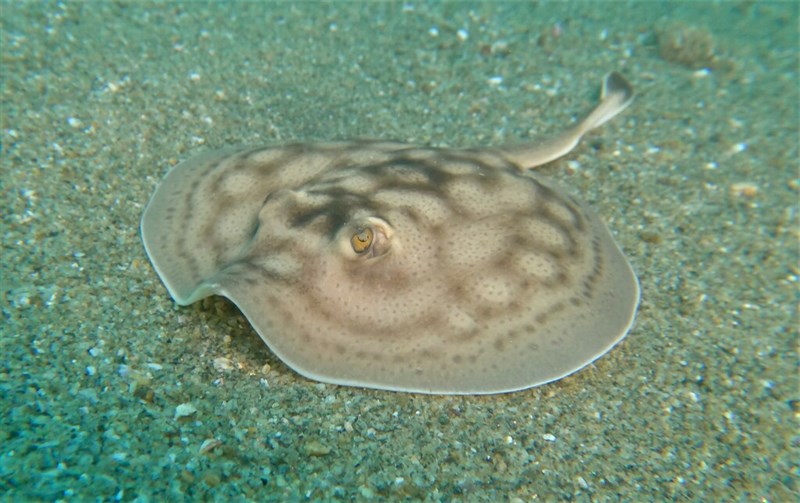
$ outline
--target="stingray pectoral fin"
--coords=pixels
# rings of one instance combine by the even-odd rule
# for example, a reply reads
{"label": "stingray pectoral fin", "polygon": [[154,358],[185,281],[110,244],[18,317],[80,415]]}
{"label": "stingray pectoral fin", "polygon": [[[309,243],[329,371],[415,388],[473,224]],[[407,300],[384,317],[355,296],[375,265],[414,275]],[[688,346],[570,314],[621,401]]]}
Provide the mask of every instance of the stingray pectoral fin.
{"label": "stingray pectoral fin", "polygon": [[622,75],[616,72],[611,72],[604,77],[601,93],[601,99],[597,106],[584,118],[574,126],[551,138],[537,143],[508,147],[500,149],[503,155],[522,169],[532,168],[549,162],[565,155],[575,147],[585,133],[600,126],[620,113],[633,101],[634,93],[632,86]]}

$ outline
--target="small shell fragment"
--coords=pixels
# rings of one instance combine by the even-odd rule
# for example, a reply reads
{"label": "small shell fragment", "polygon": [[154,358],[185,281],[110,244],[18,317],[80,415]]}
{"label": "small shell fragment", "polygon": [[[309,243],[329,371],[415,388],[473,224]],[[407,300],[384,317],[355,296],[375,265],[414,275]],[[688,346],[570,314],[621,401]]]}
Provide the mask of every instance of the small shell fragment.
{"label": "small shell fragment", "polygon": [[205,454],[209,452],[222,445],[222,441],[218,439],[214,438],[210,438],[203,441],[199,449],[199,454]]}
{"label": "small shell fragment", "polygon": [[194,415],[197,411],[196,407],[190,403],[184,403],[179,405],[175,409],[174,418],[177,419],[185,418]]}

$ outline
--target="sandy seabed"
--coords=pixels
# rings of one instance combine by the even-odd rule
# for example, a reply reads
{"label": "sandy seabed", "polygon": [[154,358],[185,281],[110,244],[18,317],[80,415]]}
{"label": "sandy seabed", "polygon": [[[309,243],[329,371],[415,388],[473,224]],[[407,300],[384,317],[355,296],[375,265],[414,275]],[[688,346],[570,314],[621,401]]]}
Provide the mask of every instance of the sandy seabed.
{"label": "sandy seabed", "polygon": [[[0,202],[2,323],[0,327],[0,500],[236,501],[361,500],[455,501],[620,501],[680,499],[694,501],[791,501],[798,497],[798,148],[798,5],[790,2],[604,3],[344,3],[30,3],[2,2]],[[425,396],[327,385],[305,380],[276,359],[230,302],[218,298],[177,309],[146,258],[137,229],[144,205],[169,167],[197,152],[226,145],[375,137],[438,145],[475,146],[527,141],[561,129],[593,104],[601,76],[612,69],[624,73],[637,88],[637,102],[622,116],[589,136],[575,152],[540,171],[591,204],[605,219],[639,275],[643,296],[636,324],[626,340],[595,364],[559,382],[517,393],[476,397]]]}

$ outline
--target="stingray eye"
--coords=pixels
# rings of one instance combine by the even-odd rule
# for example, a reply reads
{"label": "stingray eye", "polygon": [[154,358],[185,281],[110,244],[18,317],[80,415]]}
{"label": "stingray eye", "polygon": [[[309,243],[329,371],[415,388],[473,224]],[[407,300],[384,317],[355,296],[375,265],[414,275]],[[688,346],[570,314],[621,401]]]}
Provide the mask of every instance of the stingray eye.
{"label": "stingray eye", "polygon": [[372,229],[368,227],[360,229],[351,237],[351,244],[353,249],[358,255],[368,251],[373,242],[374,236]]}

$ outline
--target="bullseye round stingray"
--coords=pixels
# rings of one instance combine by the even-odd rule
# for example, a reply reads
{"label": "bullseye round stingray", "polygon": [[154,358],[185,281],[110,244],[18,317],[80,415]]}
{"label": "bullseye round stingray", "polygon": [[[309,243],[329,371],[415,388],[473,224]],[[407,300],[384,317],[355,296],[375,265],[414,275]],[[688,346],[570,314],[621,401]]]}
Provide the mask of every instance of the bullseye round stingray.
{"label": "bullseye round stingray", "polygon": [[227,149],[199,155],[174,167],[158,187],[143,215],[141,229],[146,252],[176,303],[186,305],[211,295],[222,295],[236,303],[266,344],[291,368],[312,379],[337,384],[426,393],[481,394],[519,390],[562,378],[600,357],[625,336],[633,321],[640,295],[637,278],[604,224],[584,203],[527,170],[569,153],[584,134],[620,113],[633,99],[633,90],[620,74],[612,73],[605,77],[600,103],[585,119],[553,138],[536,144],[502,148],[454,149],[425,147],[385,141],[359,141]]}

